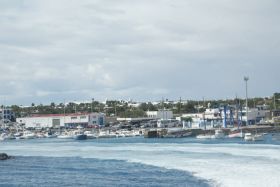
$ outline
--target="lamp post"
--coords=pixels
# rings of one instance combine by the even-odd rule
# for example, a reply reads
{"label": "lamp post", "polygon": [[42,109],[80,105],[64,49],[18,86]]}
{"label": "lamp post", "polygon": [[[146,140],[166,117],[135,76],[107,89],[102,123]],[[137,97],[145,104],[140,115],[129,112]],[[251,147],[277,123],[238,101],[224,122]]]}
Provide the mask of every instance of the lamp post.
{"label": "lamp post", "polygon": [[248,126],[248,89],[247,86],[248,87],[247,83],[249,79],[250,78],[245,76],[244,79],[246,87],[246,122],[246,126]]}

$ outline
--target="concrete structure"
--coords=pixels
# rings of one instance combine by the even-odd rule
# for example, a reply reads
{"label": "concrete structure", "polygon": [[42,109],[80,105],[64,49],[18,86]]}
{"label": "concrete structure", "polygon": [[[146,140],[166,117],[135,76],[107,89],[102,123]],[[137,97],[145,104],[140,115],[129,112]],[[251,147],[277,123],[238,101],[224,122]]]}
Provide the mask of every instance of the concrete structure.
{"label": "concrete structure", "polygon": [[161,119],[157,120],[157,127],[160,128],[167,128],[176,127],[174,126],[178,125],[179,121],[175,119]]}
{"label": "concrete structure", "polygon": [[27,128],[31,127],[32,128],[47,128],[54,127],[52,128],[69,127],[76,127],[79,125],[84,126],[82,127],[102,126],[105,124],[105,115],[102,113],[76,113],[74,114],[52,114],[34,115],[30,117],[21,118],[17,118],[16,121],[21,124],[25,124],[26,129]]}
{"label": "concrete structure", "polygon": [[165,119],[165,120],[173,118],[173,113],[172,111],[163,109],[164,110],[154,111],[147,111],[146,114],[148,118],[157,119]]}

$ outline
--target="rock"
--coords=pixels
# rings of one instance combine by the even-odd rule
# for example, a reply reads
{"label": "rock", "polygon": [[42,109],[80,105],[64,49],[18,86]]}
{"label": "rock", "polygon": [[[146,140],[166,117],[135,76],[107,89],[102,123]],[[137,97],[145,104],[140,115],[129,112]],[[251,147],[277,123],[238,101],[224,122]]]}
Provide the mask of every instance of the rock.
{"label": "rock", "polygon": [[0,160],[6,160],[11,158],[11,156],[9,156],[5,153],[0,153]]}

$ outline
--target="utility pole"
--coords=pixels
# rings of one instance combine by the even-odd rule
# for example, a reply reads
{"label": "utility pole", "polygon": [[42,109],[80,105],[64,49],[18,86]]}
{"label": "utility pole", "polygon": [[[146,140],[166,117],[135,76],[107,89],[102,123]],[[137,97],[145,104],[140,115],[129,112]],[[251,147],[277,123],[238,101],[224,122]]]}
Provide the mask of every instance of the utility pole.
{"label": "utility pole", "polygon": [[246,89],[246,126],[248,126],[248,87],[247,83],[249,79],[250,78],[245,76],[244,78]]}
{"label": "utility pole", "polygon": [[181,117],[181,106],[182,100],[180,96],[179,107],[179,113]]}
{"label": "utility pole", "polygon": [[274,110],[276,110],[276,102],[275,95],[277,94],[274,94]]}
{"label": "utility pole", "polygon": [[[64,98],[64,103],[63,116],[63,126],[65,127],[66,122],[65,122],[66,108],[65,100]],[[60,124],[59,126],[59,132],[60,130]],[[61,132],[58,133],[61,134]]]}
{"label": "utility pole", "polygon": [[116,106],[116,102],[114,102],[114,107],[115,113],[115,117],[117,117],[117,111]]}
{"label": "utility pole", "polygon": [[93,111],[93,106],[94,98],[92,98],[91,101],[91,114]]}

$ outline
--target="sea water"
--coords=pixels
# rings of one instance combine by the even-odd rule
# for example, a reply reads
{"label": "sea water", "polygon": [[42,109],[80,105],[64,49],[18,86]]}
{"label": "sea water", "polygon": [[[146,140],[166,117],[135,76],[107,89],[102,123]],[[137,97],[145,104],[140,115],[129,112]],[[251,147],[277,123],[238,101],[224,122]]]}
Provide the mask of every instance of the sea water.
{"label": "sea water", "polygon": [[268,137],[265,141],[257,142],[246,142],[240,139],[204,140],[200,140],[193,138],[169,139],[148,139],[141,137],[131,138],[99,139],[80,141],[71,140],[51,139],[17,140],[0,142],[0,151],[16,157],[13,159],[0,162],[0,186],[224,186],[228,187],[243,186],[271,186],[280,187],[280,142],[273,141]]}

